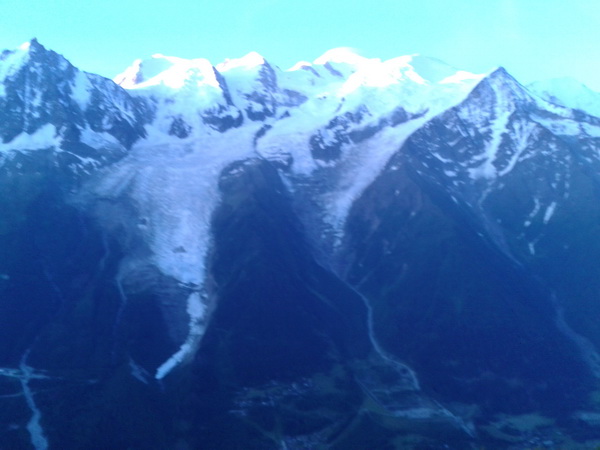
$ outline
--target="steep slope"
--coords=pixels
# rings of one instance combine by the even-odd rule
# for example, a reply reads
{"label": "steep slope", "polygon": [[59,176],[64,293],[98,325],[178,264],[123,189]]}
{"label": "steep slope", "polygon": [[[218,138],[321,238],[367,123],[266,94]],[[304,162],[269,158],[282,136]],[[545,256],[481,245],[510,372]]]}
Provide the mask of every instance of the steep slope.
{"label": "steep slope", "polygon": [[3,267],[5,296],[0,306],[7,330],[20,327],[28,331],[22,334],[8,333],[2,344],[6,348],[1,357],[5,363],[13,363],[31,342],[40,325],[38,314],[46,318],[59,308],[64,299],[60,285],[64,281],[73,289],[78,276],[84,276],[76,291],[91,281],[84,273],[100,259],[103,252],[100,231],[75,209],[64,204],[67,195],[81,186],[89,174],[123,157],[133,142],[144,135],[143,118],[144,104],[133,100],[109,80],[80,72],[59,55],[46,49],[34,40],[15,51],[3,53],[0,72],[2,79],[1,109],[4,118],[0,127],[3,140],[0,164],[1,207],[4,212],[0,225],[0,233],[4,250]]}
{"label": "steep slope", "polygon": [[596,386],[600,372],[598,312],[598,184],[600,119],[564,99],[534,96],[501,68],[483,76],[466,73],[435,59],[414,55],[384,61],[363,57],[348,49],[333,49],[312,63],[302,62],[285,72],[255,53],[218,64],[159,55],[137,61],[113,81],[82,72],[35,40],[0,57],[0,207],[0,319],[3,331],[0,341],[0,446],[12,448],[352,448],[527,447],[549,439],[566,447],[598,436]]}
{"label": "steep slope", "polygon": [[[595,225],[591,218],[599,214],[594,204],[588,200],[596,195],[596,177],[591,170],[596,165],[600,120],[582,113],[541,103],[530,95],[504,72],[496,72],[471,93],[478,105],[487,100],[489,115],[479,109],[477,115],[473,117],[469,100],[430,123],[412,137],[407,150],[421,173],[427,168],[429,181],[448,191],[458,204],[468,208],[484,227],[482,234],[492,242],[509,258],[543,279],[546,286],[554,286],[565,278],[594,276],[595,269],[587,262],[594,250]],[[591,314],[589,295],[573,295],[582,285],[576,281],[565,291],[565,302],[559,307],[587,315]],[[458,133],[448,134],[449,124],[456,123],[462,124],[473,123],[467,136],[458,128]],[[425,145],[432,156],[423,158],[420,153]],[[597,363],[590,359],[594,372],[599,373]],[[582,249],[579,239],[583,239],[588,249]],[[591,332],[591,327],[586,332],[589,338]],[[457,143],[448,147],[447,142]]]}
{"label": "steep slope", "polygon": [[19,149],[33,149],[72,144],[94,145],[105,144],[128,147],[145,134],[143,126],[147,112],[144,103],[134,101],[122,90],[105,78],[79,71],[60,55],[46,49],[35,39],[14,51],[3,51],[0,61],[0,80],[2,84],[0,107],[2,111],[0,134],[4,150]]}
{"label": "steep slope", "polygon": [[[155,118],[147,127],[149,136],[135,144],[128,156],[92,182],[84,192],[93,194],[82,201],[88,206],[98,199],[110,199],[111,206],[102,200],[100,215],[106,215],[106,208],[121,210],[134,204],[143,226],[128,221],[119,224],[135,237],[136,249],[130,249],[122,268],[122,278],[136,285],[136,268],[149,263],[166,275],[200,293],[201,313],[192,321],[181,349],[169,358],[156,374],[160,379],[199,344],[189,346],[192,335],[203,334],[213,301],[205,295],[206,261],[211,245],[209,223],[221,196],[217,189],[219,173],[229,164],[237,160],[259,155],[287,170],[286,180],[295,192],[294,199],[303,216],[313,215],[322,224],[307,227],[307,232],[314,237],[322,234],[335,235],[352,200],[376,175],[386,160],[386,154],[377,154],[378,143],[366,143],[383,129],[389,131],[383,138],[401,142],[409,133],[442,108],[460,100],[478,77],[463,77],[468,81],[448,80],[446,75],[454,70],[446,68],[441,81],[435,85],[421,78],[415,81],[410,58],[389,63],[357,57],[361,62],[346,69],[321,57],[311,72],[304,68],[284,72],[272,66],[256,53],[238,60],[230,60],[214,67],[204,60],[185,60],[157,55],[149,62],[139,61],[115,80],[127,87],[135,97],[159,108]],[[340,189],[352,189],[340,202],[323,203],[306,211],[302,210],[305,197],[317,191],[322,200],[326,196],[341,198]],[[409,112],[396,105],[387,97],[404,98],[411,89],[417,93]],[[206,114],[231,110],[237,119],[227,119],[218,126]],[[370,152],[342,152],[343,147],[364,142]],[[359,84],[340,77],[335,66],[359,78]],[[167,318],[173,333],[181,335],[181,320]],[[187,133],[174,135],[173,126],[180,119]],[[340,184],[323,183],[323,177],[340,177]],[[362,178],[362,183],[349,186],[349,178]],[[376,77],[380,68],[385,75],[383,85]],[[162,306],[178,317],[183,313]],[[322,154],[336,154],[335,162]],[[334,241],[317,242],[325,248]],[[366,97],[372,103],[361,104]]]}
{"label": "steep slope", "polygon": [[[67,202],[67,198],[82,187],[91,174],[122,158],[134,142],[143,136],[147,110],[144,103],[135,100],[109,80],[79,71],[58,54],[48,50],[34,40],[14,52],[3,52],[0,63],[2,80],[1,111],[4,117],[0,126],[3,140],[0,156],[0,180],[2,217],[0,227],[1,268],[0,307],[2,334],[0,353],[3,398],[2,445],[14,448],[27,447],[29,442],[36,448],[47,448],[46,414],[63,401],[76,411],[77,396],[86,392],[114,364],[116,353],[123,354],[115,345],[115,321],[120,301],[119,289],[114,281],[120,253],[113,239],[90,217]],[[67,429],[59,426],[59,433],[67,433]],[[47,398],[41,398],[41,392],[49,393]],[[74,435],[72,443],[80,442]]]}
{"label": "steep slope", "polygon": [[487,414],[509,413],[514,414],[535,410],[562,421],[584,406],[598,376],[597,327],[591,323],[596,312],[595,268],[597,208],[591,199],[597,195],[596,176],[591,170],[599,144],[596,136],[597,119],[565,108],[556,107],[533,98],[501,68],[483,79],[462,103],[431,120],[413,134],[387,164],[385,171],[354,204],[346,224],[347,234],[340,259],[346,278],[370,299],[374,308],[378,333],[386,347],[413,366],[427,384],[446,400],[479,404]]}

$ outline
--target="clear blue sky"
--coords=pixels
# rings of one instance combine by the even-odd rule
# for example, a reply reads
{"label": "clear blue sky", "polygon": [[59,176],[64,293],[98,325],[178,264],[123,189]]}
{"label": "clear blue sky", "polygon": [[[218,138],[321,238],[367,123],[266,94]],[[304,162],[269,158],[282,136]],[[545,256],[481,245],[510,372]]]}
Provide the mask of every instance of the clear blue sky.
{"label": "clear blue sky", "polygon": [[228,57],[235,58],[255,50],[283,69],[300,60],[313,60],[330,48],[345,46],[357,49],[365,56],[385,59],[405,54],[418,53],[436,57],[462,69],[483,72],[502,65],[519,80],[525,83],[538,79],[565,76],[573,76],[600,92],[600,0],[594,0],[245,0],[144,0],[0,0],[0,48],[13,48],[35,36],[46,46],[65,55],[75,66],[112,78],[136,59],[158,53],[189,58],[204,57],[216,64]]}

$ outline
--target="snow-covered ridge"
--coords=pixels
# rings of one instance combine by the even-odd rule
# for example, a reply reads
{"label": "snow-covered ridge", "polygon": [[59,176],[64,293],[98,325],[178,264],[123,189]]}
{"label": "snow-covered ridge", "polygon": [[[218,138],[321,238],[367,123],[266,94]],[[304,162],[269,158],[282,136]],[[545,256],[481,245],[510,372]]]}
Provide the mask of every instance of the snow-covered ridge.
{"label": "snow-covered ridge", "polygon": [[144,60],[137,60],[121,74],[116,76],[113,81],[127,89],[139,89],[151,86],[163,85],[172,89],[181,89],[188,83],[193,83],[199,86],[206,85],[218,88],[219,86],[213,66],[208,60],[200,58],[196,59],[187,59],[162,55],[163,54],[155,54],[150,59]]}
{"label": "snow-covered ridge", "polygon": [[[259,154],[269,158],[282,158],[281,151],[294,155],[292,169],[300,173],[309,173],[319,166],[311,155],[308,143],[312,136],[324,128],[336,117],[361,111],[362,121],[360,126],[378,126],[383,118],[390,116],[400,108],[410,114],[431,117],[462,101],[483,76],[461,71],[438,60],[418,55],[408,55],[384,61],[377,58],[365,58],[347,47],[328,51],[312,63],[302,62],[287,70],[282,70],[255,52],[214,65],[205,59],[186,59],[161,55],[155,55],[147,60],[137,60],[114,80],[135,95],[147,98],[156,106],[156,119],[147,129],[150,142],[167,141],[175,135],[184,140],[198,139],[215,129],[221,131],[242,125],[243,121],[262,121],[268,124],[270,130],[255,143]],[[277,120],[292,115],[292,121]],[[214,125],[216,120],[221,122],[220,128]]]}
{"label": "snow-covered ridge", "polygon": [[[395,88],[401,84],[417,84],[423,86],[472,84],[482,76],[461,71],[438,60],[418,55],[408,55],[384,61],[377,58],[365,58],[349,48],[339,48],[328,51],[311,63],[302,61],[285,71],[269,63],[258,53],[252,52],[238,59],[229,59],[214,66],[206,59],[186,59],[160,55],[155,55],[146,60],[137,60],[122,73],[113,78],[116,83],[127,89],[157,88],[163,85],[177,90],[191,82],[199,88],[210,86],[226,90],[227,86],[234,87],[243,94],[251,94],[257,85],[257,80],[267,67],[272,69],[279,87],[300,93],[310,98],[336,97],[339,101],[364,88],[392,89],[392,92],[380,92],[380,96],[392,97],[394,102],[410,102],[424,104],[430,98],[414,99],[425,94],[414,89],[405,89],[400,92]],[[223,79],[217,79],[214,73],[219,73]],[[242,109],[246,105],[235,105]]]}
{"label": "snow-covered ridge", "polygon": [[[129,111],[116,100],[135,100],[134,105],[144,104],[143,136],[134,142],[126,157],[105,169],[103,175],[87,184],[86,198],[112,199],[116,203],[126,201],[134,205],[140,220],[130,231],[145,247],[124,260],[119,277],[126,280],[130,273],[127,268],[151,265],[191,289],[187,305],[180,305],[189,315],[188,336],[177,351],[156,368],[155,376],[160,379],[193,354],[202,337],[212,309],[206,294],[207,262],[211,244],[211,218],[220,201],[218,183],[223,169],[233,162],[257,156],[282,163],[284,180],[295,194],[311,196],[324,224],[324,232],[340,239],[348,213],[354,202],[379,175],[393,155],[413,133],[437,115],[462,102],[483,80],[504,74],[478,75],[463,71],[435,59],[419,55],[408,55],[386,60],[364,57],[347,48],[330,50],[311,63],[303,61],[284,71],[255,52],[214,65],[204,58],[187,59],[157,54],[145,60],[138,60],[113,80],[124,89],[111,84],[115,98],[102,103],[102,110],[113,107],[125,115]],[[82,108],[91,102],[94,80],[87,75],[74,77],[72,97]],[[482,170],[489,173],[506,127],[504,111],[496,111],[494,138],[489,149],[490,161]],[[20,64],[18,57],[26,58],[27,49],[4,57],[12,68]],[[49,127],[35,139],[50,146],[55,133]],[[103,134],[83,133],[82,141],[92,146]],[[19,135],[19,148],[27,148],[28,135]],[[326,188],[321,182],[324,173],[332,176]],[[506,89],[522,89],[516,81]],[[324,147],[330,156],[322,156]]]}
{"label": "snow-covered ridge", "polygon": [[549,102],[573,109],[577,109],[600,118],[600,93],[592,90],[585,85],[572,78],[565,77],[539,81],[532,83],[527,86],[530,91],[536,95]]}
{"label": "snow-covered ridge", "polygon": [[58,148],[91,136],[95,142],[103,141],[112,148],[115,138],[123,147],[127,147],[144,133],[143,125],[147,118],[142,106],[125,91],[106,78],[78,70],[59,54],[47,49],[34,39],[15,50],[8,50],[0,53],[0,151],[13,151],[34,150],[53,147]]}
{"label": "snow-covered ridge", "polygon": [[[136,143],[129,157],[124,160],[94,188],[100,196],[118,198],[127,191],[145,219],[139,231],[152,252],[151,261],[165,274],[198,289],[196,313],[190,315],[189,339],[156,372],[156,378],[163,378],[199,344],[206,323],[210,300],[202,295],[210,244],[210,217],[219,203],[218,180],[222,169],[234,161],[255,156],[289,163],[287,181],[292,189],[310,182],[313,174],[325,166],[340,172],[339,181],[317,199],[323,218],[336,234],[340,234],[352,203],[383,169],[391,156],[411,133],[432,117],[462,101],[483,77],[460,71],[440,61],[417,55],[410,55],[385,61],[375,58],[366,58],[349,49],[333,49],[311,63],[302,62],[287,70],[280,69],[255,52],[214,65],[204,59],[186,59],[157,55],[147,60],[138,60],[114,80],[136,96],[146,98],[156,106],[156,119],[146,127],[147,137]],[[315,135],[326,145],[339,146],[339,159],[325,163],[313,153]],[[216,113],[234,125],[219,131],[203,117]],[[348,134],[371,129],[372,138],[353,145]],[[185,129],[185,133],[173,133],[174,124]]]}

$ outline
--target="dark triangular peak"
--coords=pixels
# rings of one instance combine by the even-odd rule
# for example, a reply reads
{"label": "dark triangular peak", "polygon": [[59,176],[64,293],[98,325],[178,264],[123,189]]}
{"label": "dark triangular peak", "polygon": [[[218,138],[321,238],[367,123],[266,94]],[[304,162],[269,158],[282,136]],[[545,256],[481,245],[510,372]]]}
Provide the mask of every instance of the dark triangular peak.
{"label": "dark triangular peak", "polygon": [[72,71],[76,70],[65,57],[47,48],[39,42],[37,38],[34,38],[29,41],[21,45],[19,49],[27,53],[29,57],[30,64],[45,65],[48,69],[65,71],[64,70]]}
{"label": "dark triangular peak", "polygon": [[264,86],[268,89],[272,91],[276,91],[278,89],[278,85],[276,72],[271,64],[267,60],[263,59],[263,63],[260,69],[259,74],[259,79]]}
{"label": "dark triangular peak", "polygon": [[29,41],[24,43],[14,50],[10,50],[4,51],[0,60],[1,64],[6,66],[0,72],[0,77],[7,82],[13,81],[18,84],[26,82],[31,86],[43,84],[48,87],[71,79],[78,70],[63,56],[45,47],[35,38]]}
{"label": "dark triangular peak", "polygon": [[89,128],[95,132],[106,132],[112,135],[127,148],[143,134],[140,106],[122,89],[109,80],[99,76],[87,74],[74,67],[65,57],[43,46],[36,38],[14,49],[3,53],[0,62],[0,83],[4,94],[0,99],[0,138],[3,143],[9,143],[22,133],[32,135],[42,129],[47,137],[42,143],[34,139],[35,145],[45,147],[56,145],[62,141],[79,141],[80,130]]}
{"label": "dark triangular peak", "polygon": [[27,43],[28,45],[28,49],[30,53],[42,53],[48,51],[38,40],[35,36]]}
{"label": "dark triangular peak", "polygon": [[81,117],[77,110],[77,104],[69,99],[72,90],[71,85],[78,71],[62,56],[45,48],[37,39],[33,39],[14,50],[4,53],[0,68],[0,77],[5,95],[0,100],[0,136],[5,144],[22,132],[32,134],[48,123],[61,127],[81,124]]}
{"label": "dark triangular peak", "polygon": [[497,107],[516,109],[516,107],[524,107],[535,102],[531,95],[524,86],[520,83],[503,67],[499,67],[492,71],[480,81],[470,94],[465,100],[466,103],[472,100],[483,101],[495,99]]}
{"label": "dark triangular peak", "polygon": [[34,63],[40,59],[44,59],[46,54],[51,53],[57,56],[54,52],[49,52],[35,37],[30,41],[25,42],[15,49],[2,51],[0,55],[0,80],[9,79],[15,77],[22,67]]}
{"label": "dark triangular peak", "polygon": [[217,65],[216,69],[226,77],[239,75],[240,71],[248,74],[252,73],[255,81],[261,84],[264,90],[272,93],[278,91],[278,81],[275,67],[266,60],[263,56],[253,51],[237,59],[229,59]]}

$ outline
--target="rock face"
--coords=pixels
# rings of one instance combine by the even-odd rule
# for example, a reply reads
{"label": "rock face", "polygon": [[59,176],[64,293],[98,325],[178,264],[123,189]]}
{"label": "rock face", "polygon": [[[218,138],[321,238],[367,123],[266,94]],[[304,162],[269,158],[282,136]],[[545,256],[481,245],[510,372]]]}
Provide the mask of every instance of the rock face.
{"label": "rock face", "polygon": [[[426,57],[409,56],[381,62],[338,49],[284,72],[255,53],[219,64],[157,55],[136,62],[114,81],[80,71],[35,40],[0,57],[0,375],[0,446],[8,448],[466,448],[473,445],[493,448],[590,445],[600,434],[597,383],[600,376],[599,227],[600,120],[593,94],[574,86],[553,94],[552,83],[534,86],[535,96],[501,68],[485,76],[472,75]],[[586,99],[567,98],[566,92],[585,93]]]}

